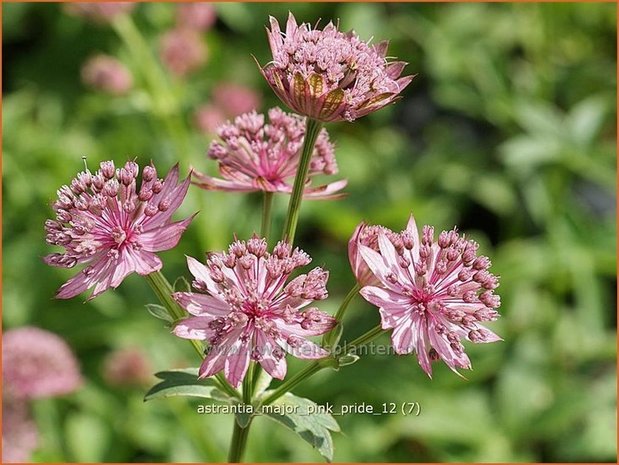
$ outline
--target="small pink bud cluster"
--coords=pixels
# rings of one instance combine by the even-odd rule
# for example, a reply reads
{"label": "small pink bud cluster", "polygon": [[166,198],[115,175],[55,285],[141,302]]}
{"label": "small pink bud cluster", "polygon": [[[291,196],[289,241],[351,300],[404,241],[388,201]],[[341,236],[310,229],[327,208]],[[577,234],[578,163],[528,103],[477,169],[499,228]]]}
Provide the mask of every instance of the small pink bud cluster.
{"label": "small pink bud cluster", "polygon": [[[305,132],[304,119],[296,115],[284,113],[280,108],[274,108],[268,111],[269,122],[266,123],[264,115],[253,112],[239,116],[233,121],[220,126],[217,132],[222,141],[212,141],[208,151],[209,157],[218,161],[221,175],[225,179],[218,179],[198,172],[194,173],[194,182],[200,187],[207,189],[245,192],[258,191],[290,193],[292,189],[291,179],[295,176],[298,166]],[[334,154],[334,146],[329,140],[328,133],[323,128],[318,137],[310,163],[309,176],[337,173],[337,166]],[[339,181],[325,186],[311,187],[308,182],[305,192],[306,197],[326,198],[331,197],[346,185],[346,181]]]}

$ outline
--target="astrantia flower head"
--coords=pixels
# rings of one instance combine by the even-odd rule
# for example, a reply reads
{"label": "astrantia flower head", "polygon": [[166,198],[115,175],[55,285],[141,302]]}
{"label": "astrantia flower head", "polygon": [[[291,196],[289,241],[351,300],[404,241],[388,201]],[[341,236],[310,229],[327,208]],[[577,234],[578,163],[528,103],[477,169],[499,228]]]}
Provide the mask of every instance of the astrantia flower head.
{"label": "astrantia flower head", "polygon": [[194,2],[190,3],[182,3],[178,5],[176,17],[177,23],[179,27],[194,29],[200,31],[206,31],[215,24],[217,17],[215,7],[212,3],[204,2]]}
{"label": "astrantia flower head", "polygon": [[175,326],[174,333],[181,338],[206,340],[209,344],[208,351],[199,371],[201,377],[208,377],[222,370],[230,383],[236,387],[240,384],[246,373],[250,360],[258,362],[273,377],[283,379],[286,373],[285,351],[302,359],[318,359],[328,355],[327,351],[305,338],[326,333],[335,326],[335,319],[314,307],[302,310],[316,300],[327,298],[326,284],[329,274],[320,268],[315,268],[308,273],[300,275],[287,283],[287,279],[293,271],[310,263],[311,259],[306,253],[283,242],[277,244],[272,253],[267,252],[267,241],[255,236],[247,241],[236,241],[230,245],[228,252],[211,253],[205,265],[188,256],[188,266],[194,277],[193,287],[201,293],[182,292],[174,294],[175,300],[192,315]]}
{"label": "astrantia flower head", "polygon": [[362,296],[371,303],[379,307],[383,329],[394,329],[391,338],[393,346],[397,354],[407,354],[415,352],[421,366],[428,375],[432,374],[431,361],[442,359],[454,372],[458,368],[471,369],[471,364],[462,344],[462,339],[477,343],[495,342],[502,339],[480,323],[495,320],[500,316],[496,310],[500,305],[500,298],[493,292],[498,286],[498,278],[489,272],[490,260],[484,256],[477,256],[478,244],[458,234],[456,230],[442,232],[436,241],[432,226],[424,226],[420,239],[413,217],[406,228],[400,235],[401,247],[396,247],[383,231],[378,234],[378,251],[361,244],[358,250],[379,283],[361,289]]}
{"label": "astrantia flower head", "polygon": [[[222,141],[213,141],[208,151],[209,157],[218,161],[221,175],[225,179],[219,179],[194,171],[194,183],[205,189],[245,192],[256,191],[290,193],[292,190],[292,182],[298,167],[305,131],[304,119],[296,115],[284,113],[280,108],[274,108],[268,111],[269,120],[266,124],[264,115],[251,112],[235,118],[234,122],[222,125],[217,131]],[[309,176],[321,174],[337,174],[337,166],[334,155],[334,148],[325,129],[322,129],[318,137],[310,163]],[[346,179],[313,188],[308,184],[304,192],[305,198],[329,198],[346,186]]]}
{"label": "astrantia flower head", "polygon": [[388,62],[386,58],[388,43],[384,41],[374,46],[364,42],[353,32],[341,33],[331,21],[323,30],[314,29],[307,23],[298,24],[290,12],[285,33],[281,32],[277,19],[270,18],[271,27],[268,34],[273,60],[260,70],[273,90],[284,103],[298,113],[323,122],[347,120],[352,121],[379,109],[395,101],[414,76],[400,77],[406,63],[400,61]]}
{"label": "astrantia flower head", "polygon": [[155,253],[175,247],[193,217],[174,223],[170,222],[172,215],[180,206],[187,192],[190,177],[178,184],[179,172],[178,165],[174,166],[164,179],[158,179],[155,167],[150,165],[143,168],[141,186],[137,189],[138,164],[132,161],[127,162],[123,168],[116,169],[112,161],[101,162],[100,168],[94,175],[87,171],[79,173],[69,186],[62,186],[58,191],[58,200],[52,205],[57,214],[56,220],[46,220],[47,243],[65,248],[64,253],[55,253],[45,257],[45,262],[54,266],[70,268],[79,263],[89,263],[87,267],[60,288],[56,297],[64,299],[73,297],[94,286],[92,298],[111,287],[116,288],[128,274],[134,272],[146,275],[161,269],[162,263]]}
{"label": "astrantia flower head", "polygon": [[7,331],[3,334],[2,355],[2,372],[5,391],[10,397],[24,399],[40,398],[67,394],[78,388],[81,383],[81,377],[76,358],[65,341],[53,333],[34,327],[23,327]]}

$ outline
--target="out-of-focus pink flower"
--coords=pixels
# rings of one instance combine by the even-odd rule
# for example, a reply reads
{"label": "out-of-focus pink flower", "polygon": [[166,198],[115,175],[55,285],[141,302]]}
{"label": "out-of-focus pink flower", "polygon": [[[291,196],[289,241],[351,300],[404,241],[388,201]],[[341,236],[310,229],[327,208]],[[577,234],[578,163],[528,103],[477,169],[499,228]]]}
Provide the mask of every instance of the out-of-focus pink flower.
{"label": "out-of-focus pink flower", "polygon": [[69,268],[79,263],[90,264],[61,287],[55,297],[63,299],[71,298],[94,286],[92,299],[110,287],[117,288],[126,276],[133,272],[146,275],[161,269],[162,263],[155,253],[175,247],[194,216],[175,223],[170,222],[172,215],[182,204],[189,185],[189,176],[183,183],[178,184],[179,172],[178,165],[174,166],[163,180],[158,178],[155,167],[150,165],[143,168],[141,187],[137,189],[136,179],[140,170],[136,162],[128,161],[123,168],[116,169],[112,161],[101,162],[100,169],[93,175],[88,171],[79,173],[69,186],[62,186],[58,191],[58,200],[52,205],[57,214],[56,220],[46,220],[47,243],[64,247],[66,252],[47,255],[44,261],[50,265]]}
{"label": "out-of-focus pink flower", "polygon": [[207,49],[201,38],[200,34],[195,30],[184,28],[177,28],[167,32],[162,36],[160,44],[160,56],[161,60],[168,70],[175,75],[181,77],[199,69],[206,62],[207,56]]}
{"label": "out-of-focus pink flower", "polygon": [[226,116],[220,108],[211,104],[206,104],[201,106],[195,111],[194,118],[196,125],[201,132],[209,134],[215,133],[218,127],[226,122]]}
{"label": "out-of-focus pink flower", "polygon": [[32,453],[37,446],[38,440],[38,433],[36,425],[33,420],[28,409],[28,404],[25,400],[12,397],[3,396],[2,403],[2,463],[20,463],[29,462]]}
{"label": "out-of-focus pink flower", "polygon": [[[225,179],[219,179],[197,172],[193,173],[193,182],[200,187],[205,189],[243,192],[258,191],[288,193],[292,192],[292,179],[296,174],[303,142],[305,129],[304,119],[296,115],[284,113],[280,108],[274,108],[268,111],[269,123],[265,123],[264,115],[251,112],[235,118],[234,122],[222,125],[217,131],[222,141],[213,141],[208,151],[209,157],[218,161],[221,175]],[[337,170],[333,147],[329,140],[328,133],[323,129],[319,134],[310,163],[309,176],[321,174],[336,174]],[[346,186],[347,180],[341,180],[325,185],[311,188],[309,181],[304,193],[306,198],[332,198],[338,196],[337,192]]]}
{"label": "out-of-focus pink flower", "polygon": [[95,89],[114,95],[121,95],[127,93],[131,88],[133,84],[132,76],[129,70],[119,61],[113,57],[101,54],[90,58],[83,66],[81,72],[82,79],[85,84]]}
{"label": "out-of-focus pink flower", "polygon": [[177,23],[179,27],[194,29],[200,31],[204,31],[210,29],[214,24],[217,18],[214,4],[203,2],[194,2],[192,3],[182,3],[177,6]]}
{"label": "out-of-focus pink flower", "polygon": [[307,23],[298,24],[290,12],[285,34],[281,32],[277,19],[271,17],[268,35],[273,60],[260,70],[273,90],[284,103],[298,113],[323,122],[347,120],[351,121],[380,109],[398,99],[399,95],[410,82],[414,76],[400,77],[406,63],[401,61],[387,62],[386,57],[388,42],[383,42],[372,46],[360,40],[355,32],[341,33],[331,21],[323,30],[314,29]]}
{"label": "out-of-focus pink flower", "polygon": [[130,347],[117,350],[108,355],[105,360],[103,373],[106,380],[109,384],[121,386],[140,385],[147,383],[150,380],[152,371],[150,363],[147,357],[140,349]]}
{"label": "out-of-focus pink flower", "polygon": [[271,254],[267,250],[267,241],[255,236],[247,241],[234,241],[228,251],[209,255],[206,266],[188,256],[188,266],[195,279],[192,286],[202,293],[175,293],[174,299],[192,315],[176,325],[174,332],[178,337],[208,341],[209,351],[200,368],[200,377],[209,377],[223,369],[226,379],[233,385],[238,387],[246,373],[250,359],[259,363],[273,377],[283,379],[286,373],[285,351],[302,359],[317,359],[327,356],[328,352],[306,338],[323,334],[334,328],[336,320],[314,307],[301,311],[313,301],[325,299],[327,295],[326,284],[329,274],[320,268],[315,268],[308,273],[300,275],[286,284],[287,279],[294,270],[310,263],[310,257],[299,249],[293,250],[287,243],[279,242]]}
{"label": "out-of-focus pink flower", "polygon": [[22,327],[4,332],[2,348],[2,362],[3,384],[6,391],[12,398],[40,398],[61,395],[74,391],[81,383],[81,377],[76,358],[65,341],[53,333],[34,327]]}
{"label": "out-of-focus pink flower", "polygon": [[230,83],[221,83],[214,87],[213,92],[213,100],[216,106],[220,108],[229,117],[233,117],[258,109],[261,104],[261,98],[256,92],[249,88],[238,84]]}
{"label": "out-of-focus pink flower", "polygon": [[379,251],[378,242],[378,237],[381,232],[392,242],[397,249],[401,250],[402,246],[402,242],[399,234],[383,226],[377,225],[369,225],[365,223],[360,223],[355,230],[348,244],[348,254],[351,267],[359,285],[363,286],[370,285],[376,285],[380,282],[374,275],[363,259],[360,253],[359,246],[362,245],[369,247],[376,251]]}
{"label": "out-of-focus pink flower", "polygon": [[500,306],[500,298],[492,292],[498,287],[498,278],[489,272],[490,260],[484,256],[477,256],[478,244],[459,235],[456,230],[442,232],[436,242],[432,226],[424,226],[420,239],[415,222],[411,216],[407,229],[400,234],[402,247],[397,249],[384,232],[378,233],[378,251],[364,245],[359,245],[359,252],[379,282],[376,286],[366,286],[359,291],[365,299],[379,307],[383,329],[392,329],[391,342],[397,354],[407,354],[415,352],[422,368],[430,377],[432,372],[431,361],[442,359],[455,373],[457,368],[470,369],[471,364],[462,344],[462,339],[477,343],[495,342],[502,339],[479,323],[496,320],[499,315],[495,309]]}
{"label": "out-of-focus pink flower", "polygon": [[87,3],[69,3],[65,5],[65,11],[72,15],[103,24],[110,22],[120,15],[129,13],[136,5],[134,2],[89,2]]}

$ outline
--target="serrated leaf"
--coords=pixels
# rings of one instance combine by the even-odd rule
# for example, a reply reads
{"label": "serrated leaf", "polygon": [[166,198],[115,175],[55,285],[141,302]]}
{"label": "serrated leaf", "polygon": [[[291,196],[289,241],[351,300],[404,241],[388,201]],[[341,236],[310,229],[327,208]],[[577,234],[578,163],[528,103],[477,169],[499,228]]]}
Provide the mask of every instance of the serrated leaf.
{"label": "serrated leaf", "polygon": [[150,314],[155,317],[168,323],[173,323],[173,319],[165,307],[155,304],[146,304],[145,306]]}
{"label": "serrated leaf", "polygon": [[144,397],[144,401],[148,401],[153,399],[180,396],[184,396],[206,398],[230,403],[233,400],[223,392],[219,390],[212,379],[198,379],[198,368],[191,368],[159,372],[154,375],[163,380],[151,388]]}
{"label": "serrated leaf", "polygon": [[286,393],[270,405],[262,408],[261,413],[290,429],[296,433],[304,440],[318,450],[318,452],[330,462],[333,458],[333,444],[330,431],[340,432],[339,426],[333,417],[328,413],[324,413],[320,412],[317,404],[309,399],[298,397],[290,393]]}

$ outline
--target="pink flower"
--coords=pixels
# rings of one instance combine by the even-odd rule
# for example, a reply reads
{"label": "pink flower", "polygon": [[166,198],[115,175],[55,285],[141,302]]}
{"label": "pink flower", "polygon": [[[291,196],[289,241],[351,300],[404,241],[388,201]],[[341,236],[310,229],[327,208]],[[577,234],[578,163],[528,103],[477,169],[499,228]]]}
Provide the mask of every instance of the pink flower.
{"label": "pink flower", "polygon": [[39,398],[62,395],[73,391],[79,387],[82,381],[76,358],[65,341],[53,333],[34,327],[23,327],[4,332],[2,348],[2,369],[3,381],[6,392],[13,398],[26,399]]}
{"label": "pink flower", "polygon": [[259,95],[250,88],[240,85],[232,83],[219,83],[213,90],[213,99],[216,106],[222,110],[227,116],[232,117],[258,109],[261,104],[261,99]]}
{"label": "pink flower", "polygon": [[2,463],[20,463],[29,462],[32,453],[37,446],[38,440],[38,433],[36,425],[31,416],[29,410],[26,400],[3,396],[2,403]]}
{"label": "pink flower", "polygon": [[70,14],[76,16],[99,23],[104,24],[110,22],[120,15],[129,13],[136,5],[131,2],[89,2],[87,3],[70,3],[65,6],[65,11]]}
{"label": "pink flower", "polygon": [[206,62],[207,56],[207,49],[201,38],[200,34],[195,30],[184,28],[177,28],[167,32],[161,39],[160,46],[160,59],[170,72],[177,76],[182,77],[200,68]]}
{"label": "pink flower", "polygon": [[270,20],[271,28],[268,33],[273,60],[261,69],[262,74],[279,98],[292,109],[298,113],[323,122],[347,120],[352,121],[379,109],[395,101],[414,76],[400,77],[406,62],[386,62],[387,41],[372,46],[360,40],[354,32],[342,33],[330,22],[323,30],[313,29],[306,23],[298,24],[290,12],[285,34],[281,33],[279,23],[271,16]]}
{"label": "pink flower", "polygon": [[144,353],[138,348],[130,347],[116,350],[107,356],[104,363],[103,375],[108,384],[120,386],[140,385],[146,383],[150,380],[152,372],[150,362]]}
{"label": "pink flower", "polygon": [[358,225],[349,241],[348,248],[348,255],[352,270],[358,282],[361,286],[372,285],[376,285],[380,282],[374,275],[365,262],[361,255],[359,246],[361,245],[369,247],[375,251],[379,251],[378,242],[378,237],[380,233],[384,233],[389,240],[393,243],[396,248],[401,249],[402,243],[400,235],[383,226],[377,225],[369,225],[363,222]]}
{"label": "pink flower", "polygon": [[[217,132],[222,141],[213,141],[208,151],[209,157],[218,161],[221,175],[224,179],[214,178],[198,172],[194,172],[194,183],[203,189],[245,192],[256,191],[290,193],[292,189],[292,182],[297,170],[305,131],[304,119],[292,114],[287,114],[278,108],[274,108],[268,111],[269,123],[265,123],[264,115],[253,112],[239,116],[231,123],[223,124]],[[327,132],[323,129],[319,135],[310,164],[309,176],[321,174],[336,174],[337,170],[333,146],[330,142]],[[337,192],[347,185],[346,179],[322,186],[311,187],[309,181],[304,194],[309,198],[332,198],[337,196]]]}
{"label": "pink flower", "polygon": [[226,122],[226,116],[222,110],[218,107],[210,104],[201,105],[195,112],[194,119],[196,125],[201,132],[208,134],[215,133],[219,126]]}
{"label": "pink flower", "polygon": [[287,279],[294,270],[310,263],[310,257],[298,248],[293,251],[287,243],[279,242],[271,253],[267,252],[267,241],[255,236],[247,241],[236,241],[230,245],[228,253],[222,252],[209,255],[206,266],[188,256],[188,266],[195,279],[192,286],[203,293],[176,293],[173,298],[192,315],[175,326],[174,333],[181,338],[207,340],[210,349],[200,368],[200,378],[208,377],[222,370],[230,383],[237,387],[244,377],[251,359],[258,362],[273,377],[283,379],[286,373],[285,351],[302,359],[317,359],[327,356],[328,352],[305,338],[326,333],[335,326],[335,319],[316,308],[301,310],[315,300],[321,300],[327,297],[326,282],[329,274],[320,268],[315,268],[308,273],[300,275],[286,284]]}
{"label": "pink flower", "polygon": [[178,5],[177,12],[177,23],[180,27],[194,29],[200,31],[204,31],[210,29],[214,24],[217,18],[214,5],[210,3],[200,2],[195,2],[193,3],[182,3]]}
{"label": "pink flower", "polygon": [[101,54],[90,58],[84,65],[81,72],[83,82],[95,89],[114,95],[121,95],[126,93],[131,89],[133,82],[132,76],[128,69],[119,61],[113,57]]}
{"label": "pink flower", "polygon": [[378,252],[365,245],[359,245],[360,254],[380,284],[363,287],[360,292],[365,299],[379,307],[383,329],[394,329],[390,339],[397,354],[407,354],[416,352],[421,367],[430,377],[432,372],[431,361],[441,359],[457,374],[456,368],[471,369],[471,364],[462,344],[462,339],[477,343],[495,342],[502,339],[479,323],[485,321],[495,321],[499,315],[495,309],[500,306],[500,298],[492,293],[498,286],[498,278],[489,272],[490,260],[484,256],[476,256],[478,244],[459,235],[455,230],[442,232],[435,242],[433,228],[425,225],[420,240],[415,221],[411,216],[407,229],[400,234],[402,247],[397,249],[384,232],[378,233]]}
{"label": "pink flower", "polygon": [[79,173],[69,186],[62,186],[58,191],[58,200],[52,205],[57,214],[56,220],[46,220],[47,243],[64,247],[66,252],[48,255],[44,261],[50,265],[69,268],[79,263],[90,263],[87,267],[60,288],[56,297],[63,299],[71,298],[94,286],[93,298],[110,287],[117,288],[126,276],[133,272],[146,275],[161,269],[162,263],[155,253],[175,247],[193,217],[174,223],[170,222],[173,213],[178,209],[187,193],[189,178],[178,185],[179,170],[177,165],[172,168],[164,180],[158,179],[156,169],[151,164],[143,169],[141,187],[137,189],[136,180],[139,168],[135,162],[127,162],[123,168],[115,169],[113,161],[101,162],[100,169],[93,175],[88,171]]}

